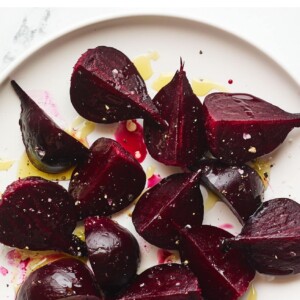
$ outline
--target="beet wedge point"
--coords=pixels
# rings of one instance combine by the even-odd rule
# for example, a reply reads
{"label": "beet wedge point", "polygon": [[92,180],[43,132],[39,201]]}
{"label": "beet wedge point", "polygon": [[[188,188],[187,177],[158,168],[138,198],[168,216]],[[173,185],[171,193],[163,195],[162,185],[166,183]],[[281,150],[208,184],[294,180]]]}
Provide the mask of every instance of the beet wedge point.
{"label": "beet wedge point", "polygon": [[77,140],[58,127],[50,117],[25,93],[15,81],[10,81],[21,102],[21,113],[19,122],[22,135],[23,142],[25,146],[28,157],[33,165],[40,170],[49,173],[59,173],[77,164],[88,152],[87,148]]}
{"label": "beet wedge point", "polygon": [[300,273],[300,205],[296,202],[287,198],[278,198],[264,202],[256,212],[255,214],[251,216],[244,226],[241,232],[237,237],[226,240],[226,244],[235,248],[240,248],[246,253],[251,263],[258,272],[273,275],[284,275]]}
{"label": "beet wedge point", "polygon": [[72,104],[80,115],[89,120],[99,123],[109,123],[138,118],[145,118],[156,124],[165,126],[166,124],[159,114],[157,109],[148,94],[145,83],[134,65],[125,54],[115,48],[103,46],[100,46],[93,49],[89,49],[80,57],[75,65],[71,79],[70,95]]}
{"label": "beet wedge point", "polygon": [[176,72],[171,82],[161,89],[154,98],[153,101],[162,116],[168,123],[168,127],[164,127],[158,128],[146,120],[144,124],[144,132],[146,145],[151,156],[155,159],[167,165],[171,165],[183,167],[187,167],[195,165],[202,157],[207,148],[206,136],[205,135],[203,110],[201,102],[193,92],[186,76],[182,62],[179,70]]}
{"label": "beet wedge point", "polygon": [[177,228],[183,228],[202,224],[203,218],[203,200],[199,185],[200,177],[200,171],[193,173],[180,173],[169,176],[143,194],[136,205],[132,215],[132,220],[136,230],[142,237],[150,243],[162,248],[171,249],[177,249],[179,236]]}
{"label": "beet wedge point", "polygon": [[209,148],[211,152],[215,157],[224,162],[230,164],[237,164],[244,163],[271,152],[275,149],[283,142],[290,131],[295,127],[300,127],[300,114],[293,114],[285,111],[274,105],[252,95],[246,94],[212,93],[206,97],[203,105],[205,117],[205,124]]}

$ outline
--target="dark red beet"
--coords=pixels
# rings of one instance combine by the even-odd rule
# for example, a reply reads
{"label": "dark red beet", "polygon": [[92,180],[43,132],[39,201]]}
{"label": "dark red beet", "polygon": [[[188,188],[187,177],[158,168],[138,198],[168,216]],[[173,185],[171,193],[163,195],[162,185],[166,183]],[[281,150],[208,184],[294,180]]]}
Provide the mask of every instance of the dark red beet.
{"label": "dark red beet", "polygon": [[[83,262],[74,258],[64,258],[48,264],[32,272],[21,286],[17,294],[16,300],[48,300],[65,299],[98,300],[103,299],[101,293],[96,284],[93,274]],[[86,298],[85,296],[92,296]]]}
{"label": "dark red beet", "polygon": [[166,124],[161,118],[156,108],[149,97],[145,83],[134,65],[125,54],[116,49],[111,47],[100,46],[93,49],[90,49],[81,56],[75,65],[71,80],[70,96],[72,104],[79,114],[89,120],[100,123],[109,123],[138,118],[146,118],[157,124]]}
{"label": "dark red beet", "polygon": [[38,250],[60,250],[75,255],[85,255],[86,248],[84,244],[75,236],[72,233],[76,226],[77,215],[73,199],[64,188],[56,183],[37,177],[30,177],[18,180],[8,186],[2,197],[0,204],[0,242],[6,245],[23,249]]}
{"label": "dark red beet", "polygon": [[200,176],[200,172],[188,173],[174,174],[166,178],[143,194],[136,205],[132,215],[132,220],[136,230],[145,240],[159,247],[169,249],[177,249],[178,234],[177,229],[173,226],[174,224],[180,228],[189,227],[198,224],[202,224],[203,218],[203,200],[199,186]]}
{"label": "dark red beet", "polygon": [[159,128],[152,123],[146,120],[144,124],[145,141],[150,155],[157,160],[167,165],[171,165],[185,167],[191,166],[200,160],[207,148],[204,124],[204,120],[202,104],[193,92],[183,69],[183,64],[181,63],[180,70],[176,72],[171,82],[160,90],[153,100],[163,118],[168,122],[169,126]]}
{"label": "dark red beet", "polygon": [[258,272],[274,275],[283,275],[300,273],[300,205],[296,202],[290,199],[284,198],[278,198],[263,203],[253,216],[251,216],[244,226],[241,233],[237,237],[227,240],[226,243],[232,247],[238,247],[243,249],[246,253],[251,263]]}
{"label": "dark red beet", "polygon": [[49,173],[57,173],[65,170],[76,164],[80,160],[88,154],[88,149],[82,144],[57,126],[54,122],[18,85],[15,81],[10,81],[14,89],[21,101],[21,113],[19,122],[22,135],[23,142],[25,146],[28,157],[34,166],[40,170]]}
{"label": "dark red beet", "polygon": [[224,162],[231,164],[242,163],[249,161],[272,151],[283,142],[289,132],[295,127],[300,127],[300,115],[288,113],[273,105],[252,95],[245,94],[213,93],[206,97],[203,105],[206,121],[205,125],[206,129],[209,147],[213,155]]}
{"label": "dark red beet", "polygon": [[78,296],[73,296],[65,298],[61,298],[57,300],[99,300],[103,299],[95,296],[94,296],[76,295]]}
{"label": "dark red beet", "polygon": [[260,177],[256,171],[247,165],[235,166],[228,166],[221,163],[216,160],[206,160],[200,164],[200,168],[202,171],[202,175],[201,179],[204,185],[214,192],[221,200],[227,204],[242,224],[254,213],[261,204],[264,190],[264,186]]}
{"label": "dark red beet", "polygon": [[110,215],[121,210],[130,204],[135,198],[139,196],[145,186],[146,176],[140,164],[135,160],[131,154],[124,149],[116,142],[107,138],[100,138],[94,142],[90,149],[90,154],[86,159],[76,167],[72,175],[69,187],[69,191],[75,200],[76,207],[79,213],[79,218],[83,218],[95,215]]}
{"label": "dark red beet", "polygon": [[139,245],[136,239],[129,231],[110,219],[105,217],[100,217],[96,216],[85,219],[85,233],[89,259],[97,281],[104,292],[111,293],[117,292],[128,283],[136,274],[140,259]]}
{"label": "dark red beet", "polygon": [[159,300],[202,300],[201,291],[199,288],[197,279],[191,271],[184,266],[177,264],[162,264],[148,269],[139,275],[132,284],[114,300],[137,300],[141,299],[146,300],[150,300],[154,299]]}
{"label": "dark red beet", "polygon": [[249,285],[250,281],[254,278],[255,272],[248,263],[242,251],[235,249],[226,253],[223,250],[222,246],[225,238],[234,237],[229,233],[219,228],[206,225],[191,227],[193,228],[181,230],[181,237],[179,249],[182,262],[188,265],[198,278],[200,287],[205,298],[211,300],[236,300],[245,293]]}

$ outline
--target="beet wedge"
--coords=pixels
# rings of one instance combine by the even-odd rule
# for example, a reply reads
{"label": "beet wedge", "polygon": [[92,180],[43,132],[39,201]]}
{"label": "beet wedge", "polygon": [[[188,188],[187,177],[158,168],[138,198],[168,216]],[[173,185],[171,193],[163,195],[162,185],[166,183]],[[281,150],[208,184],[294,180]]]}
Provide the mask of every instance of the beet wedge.
{"label": "beet wedge", "polygon": [[181,236],[179,247],[180,256],[183,263],[189,266],[198,278],[200,287],[202,291],[204,298],[208,300],[235,300],[242,296],[246,291],[251,281],[254,277],[255,273],[254,269],[249,265],[242,251],[235,249],[225,253],[222,246],[225,238],[233,237],[230,233],[214,226],[204,225],[193,227],[189,229],[180,230]]}
{"label": "beet wedge", "polygon": [[270,152],[279,146],[285,139],[288,133],[295,127],[300,127],[300,114],[292,114],[284,111],[278,107],[252,95],[246,94],[212,93],[206,97],[204,103],[205,124],[209,148],[212,154],[223,162],[230,164],[237,164],[247,162]]}
{"label": "beet wedge", "polygon": [[145,83],[134,65],[125,54],[115,48],[103,46],[100,46],[93,49],[89,49],[80,57],[75,65],[71,79],[70,95],[72,104],[80,115],[89,120],[100,123],[109,123],[138,118],[145,118],[156,124],[165,125],[165,121],[160,116],[150,97],[149,97]]}
{"label": "beet wedge", "polygon": [[79,260],[74,258],[62,258],[64,259],[57,260],[37,269],[31,273],[21,286],[17,294],[16,300],[52,300],[59,299],[98,300],[103,299],[101,292],[97,286],[95,279],[92,273],[89,269],[86,264]]}
{"label": "beet wedge", "polygon": [[151,156],[155,159],[167,165],[171,165],[183,167],[187,167],[195,165],[202,157],[207,148],[204,124],[204,118],[202,104],[193,92],[186,76],[182,61],[181,63],[180,70],[176,72],[171,82],[160,90],[153,100],[161,115],[168,123],[168,127],[163,127],[159,128],[147,120],[144,123],[144,133],[146,145]]}
{"label": "beet wedge", "polygon": [[156,246],[167,249],[177,249],[179,236],[178,237],[177,227],[182,228],[202,224],[203,218],[203,200],[199,185],[200,177],[200,172],[193,173],[180,173],[169,176],[143,194],[136,205],[132,215],[132,220],[136,230],[146,241]]}
{"label": "beet wedge", "polygon": [[191,271],[184,266],[177,264],[163,264],[149,268],[142,273],[133,281],[134,282],[118,296],[113,300],[154,300],[152,299],[161,300],[202,300],[201,291],[198,285],[197,279]]}
{"label": "beet wedge", "polygon": [[50,117],[25,93],[15,81],[10,81],[21,102],[21,113],[19,122],[22,135],[23,142],[25,146],[28,157],[33,165],[40,170],[49,173],[59,173],[71,167],[86,156],[88,152],[87,148],[77,140],[58,127]]}
{"label": "beet wedge", "polygon": [[72,233],[76,226],[77,216],[73,199],[64,188],[56,183],[37,177],[26,177],[28,178],[18,180],[9,185],[3,194],[0,204],[0,242],[6,245],[22,249],[37,250],[57,250],[66,252],[73,255],[82,256],[86,254],[85,244]]}
{"label": "beet wedge", "polygon": [[273,275],[283,275],[300,273],[300,205],[296,202],[290,199],[284,198],[277,198],[263,203],[252,217],[245,224],[241,232],[237,237],[226,240],[226,244],[235,248],[240,248],[246,252],[250,262],[258,272]]}
{"label": "beet wedge", "polygon": [[88,251],[88,256],[97,281],[102,290],[106,293],[111,294],[118,292],[123,287],[129,283],[133,279],[136,274],[140,259],[140,252],[138,243],[135,237],[126,229],[109,218],[95,216],[97,217],[92,217],[86,218],[84,222],[86,242]]}
{"label": "beet wedge", "polygon": [[69,186],[69,191],[75,200],[77,210],[80,219],[90,216],[98,215],[105,216],[115,213],[128,206],[133,200],[139,196],[145,186],[146,176],[141,166],[133,156],[112,139],[104,138],[100,138],[93,143],[91,147],[89,156],[74,169]]}
{"label": "beet wedge", "polygon": [[201,163],[199,167],[202,172],[201,180],[203,184],[218,196],[223,202],[227,204],[232,211],[239,220],[242,225],[258,208],[261,205],[264,191],[264,185],[258,173],[253,169],[247,165],[235,166],[228,166],[216,160],[206,160]]}

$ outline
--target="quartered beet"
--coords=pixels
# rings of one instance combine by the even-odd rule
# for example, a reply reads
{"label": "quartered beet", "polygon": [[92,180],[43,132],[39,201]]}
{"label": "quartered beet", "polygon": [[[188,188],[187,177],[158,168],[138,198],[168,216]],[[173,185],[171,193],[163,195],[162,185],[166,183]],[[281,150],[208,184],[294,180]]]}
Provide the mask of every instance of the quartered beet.
{"label": "quartered beet", "polygon": [[194,173],[184,173],[174,174],[166,178],[143,194],[136,205],[132,215],[132,220],[136,230],[142,237],[150,243],[162,248],[169,249],[177,249],[178,236],[177,227],[182,228],[202,224],[203,218],[203,200],[199,185],[200,177],[200,172]]}
{"label": "quartered beet", "polygon": [[284,111],[278,107],[252,95],[246,94],[212,93],[206,97],[203,105],[206,122],[205,123],[209,147],[212,154],[222,161],[230,164],[243,163],[254,159],[270,152],[279,146],[284,140],[289,132],[295,127],[300,127],[300,114],[292,114]]}
{"label": "quartered beet", "polygon": [[6,245],[22,249],[37,250],[60,250],[75,255],[85,255],[86,248],[82,241],[72,234],[76,226],[77,216],[74,201],[65,189],[56,183],[37,177],[26,177],[28,178],[18,180],[9,185],[3,194],[0,204],[0,242]]}
{"label": "quartered beet", "polygon": [[50,263],[42,267],[37,269],[31,273],[21,286],[17,294],[16,300],[54,300],[58,299],[63,300],[63,299],[74,300],[99,300],[103,299],[101,292],[96,284],[95,279],[92,273],[89,269],[86,264],[79,260],[74,258],[64,258]]}
{"label": "quartered beet", "polygon": [[159,127],[145,119],[144,127],[145,141],[150,155],[157,160],[167,165],[171,165],[185,167],[191,166],[200,160],[207,148],[204,124],[204,120],[202,104],[192,90],[187,78],[181,61],[180,70],[176,72],[171,82],[160,90],[153,100],[161,115],[168,123],[168,127]]}
{"label": "quartered beet", "polygon": [[138,242],[132,234],[126,229],[110,219],[105,217],[100,217],[99,216],[86,218],[84,222],[86,242],[87,246],[89,259],[97,281],[105,293],[116,293],[130,281],[136,274],[140,259],[140,254]]}
{"label": "quartered beet", "polygon": [[226,241],[227,244],[235,248],[240,248],[247,253],[249,260],[258,272],[273,275],[283,275],[300,273],[300,205],[296,202],[290,199],[284,198],[278,198],[263,203],[254,215],[247,221],[239,235]]}
{"label": "quartered beet", "polygon": [[188,265],[198,278],[200,287],[202,291],[204,298],[210,300],[235,300],[242,296],[246,291],[250,282],[254,277],[255,273],[254,269],[249,265],[242,251],[235,249],[225,253],[222,246],[225,238],[234,237],[229,233],[219,228],[207,225],[193,227],[189,229],[180,230],[181,236],[179,247],[181,259],[183,263]]}
{"label": "quartered beet", "polygon": [[128,288],[123,291],[115,300],[154,300],[152,299],[161,300],[202,300],[201,291],[198,285],[197,279],[191,271],[184,266],[177,264],[161,264],[148,269],[139,275]]}
{"label": "quartered beet", "polygon": [[106,216],[117,212],[129,205],[135,198],[139,196],[145,186],[146,176],[141,166],[130,153],[125,150],[116,141],[106,138],[100,138],[93,143],[91,147],[89,156],[74,169],[69,186],[69,191],[75,200],[77,210],[81,219],[90,216],[99,215]]}
{"label": "quartered beet", "polygon": [[227,204],[242,224],[255,212],[262,202],[264,187],[262,180],[256,171],[247,165],[235,166],[228,166],[216,160],[206,160],[201,163],[199,167],[202,172],[201,182],[216,194],[221,200]]}
{"label": "quartered beet", "polygon": [[146,118],[157,124],[165,124],[148,94],[145,83],[134,65],[125,54],[118,50],[111,47],[100,46],[93,49],[87,50],[79,59],[74,67],[71,82],[70,94],[72,104],[79,114],[89,120],[100,123],[109,123],[138,118]]}
{"label": "quartered beet", "polygon": [[15,81],[10,81],[14,89],[21,101],[21,113],[19,122],[22,135],[23,142],[25,146],[28,157],[33,165],[40,170],[49,173],[57,173],[65,170],[76,164],[79,161],[88,154],[88,149],[77,140],[58,127],[50,117],[25,93]]}

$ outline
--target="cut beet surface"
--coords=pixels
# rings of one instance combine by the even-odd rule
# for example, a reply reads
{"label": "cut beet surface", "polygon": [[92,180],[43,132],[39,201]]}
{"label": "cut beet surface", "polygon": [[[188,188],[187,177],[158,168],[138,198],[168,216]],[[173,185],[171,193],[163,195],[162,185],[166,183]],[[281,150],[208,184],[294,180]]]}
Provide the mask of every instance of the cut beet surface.
{"label": "cut beet surface", "polygon": [[165,125],[157,110],[148,94],[145,83],[134,65],[125,54],[118,50],[111,47],[100,46],[93,49],[87,50],[79,59],[75,65],[71,80],[70,96],[72,104],[79,114],[89,120],[100,123],[109,123],[138,118],[146,118],[157,124]]}
{"label": "cut beet surface", "polygon": [[168,127],[163,127],[159,128],[147,120],[145,120],[144,127],[145,141],[150,155],[157,160],[167,165],[171,165],[184,167],[188,167],[197,163],[202,157],[207,148],[204,124],[204,118],[202,105],[200,101],[193,92],[183,69],[183,64],[181,63],[180,70],[176,72],[171,82],[160,90],[153,100],[161,115],[168,123]]}
{"label": "cut beet surface", "polygon": [[215,193],[221,200],[227,204],[242,224],[255,212],[262,202],[264,188],[262,180],[256,171],[247,165],[235,166],[228,166],[216,160],[206,160],[201,163],[199,167],[203,174],[201,178],[202,183]]}
{"label": "cut beet surface", "polygon": [[48,264],[32,272],[21,286],[17,294],[16,300],[61,300],[65,299],[72,300],[99,300],[103,299],[101,292],[97,286],[94,276],[87,266],[80,260],[73,258],[64,258]]}
{"label": "cut beet surface", "polygon": [[181,259],[183,263],[188,265],[198,278],[200,287],[202,291],[204,298],[210,300],[235,300],[242,296],[246,291],[250,282],[254,277],[255,273],[254,269],[249,265],[242,251],[235,249],[225,253],[222,246],[225,238],[234,237],[229,233],[219,228],[206,225],[191,227],[193,228],[181,230],[181,237],[179,247]]}
{"label": "cut beet surface", "polygon": [[76,226],[77,216],[74,201],[65,189],[56,183],[37,177],[30,177],[18,180],[9,185],[3,194],[0,204],[0,242],[6,245],[22,249],[37,250],[60,250],[75,255],[85,255],[86,250],[85,245],[81,240],[72,234]]}
{"label": "cut beet surface", "polygon": [[65,170],[76,164],[79,161],[88,154],[88,149],[82,144],[57,126],[51,118],[25,93],[15,81],[10,81],[14,89],[21,101],[21,113],[19,122],[22,135],[23,142],[25,146],[28,157],[33,165],[40,170],[49,173],[57,173]]}
{"label": "cut beet surface", "polygon": [[212,93],[206,97],[203,105],[206,122],[205,123],[209,147],[212,154],[222,161],[230,164],[243,163],[254,159],[272,151],[281,144],[292,129],[300,126],[300,115],[288,113],[277,107],[257,97],[247,94]]}
{"label": "cut beet surface", "polygon": [[123,287],[128,284],[136,274],[140,259],[140,254],[138,242],[135,238],[129,231],[110,219],[105,217],[97,217],[90,217],[84,220],[86,242],[87,246],[89,259],[97,281],[104,292],[112,294],[118,292]]}
{"label": "cut beet surface", "polygon": [[131,154],[124,149],[116,141],[106,138],[100,138],[94,142],[90,149],[90,153],[88,157],[74,169],[69,186],[69,191],[75,200],[76,207],[79,213],[79,218],[82,219],[89,216],[99,215],[106,216],[117,212],[129,205],[133,200],[139,196],[145,186],[146,176],[140,164],[135,160]]}
{"label": "cut beet surface", "polygon": [[113,300],[154,300],[152,299],[161,300],[202,300],[201,291],[199,288],[197,279],[191,271],[184,266],[177,264],[162,264],[148,269],[139,275],[131,285]]}
{"label": "cut beet surface", "polygon": [[200,172],[194,173],[186,173],[174,174],[166,178],[143,194],[136,205],[132,215],[132,220],[136,230],[142,237],[150,243],[162,248],[171,249],[177,249],[178,236],[177,227],[182,228],[202,224],[203,218],[203,201],[199,185],[200,177]]}
{"label": "cut beet surface", "polygon": [[300,205],[296,202],[290,199],[284,198],[278,198],[263,203],[252,217],[245,224],[241,232],[237,237],[226,240],[226,244],[232,247],[240,248],[247,253],[249,260],[258,272],[273,275],[283,275],[300,273]]}

